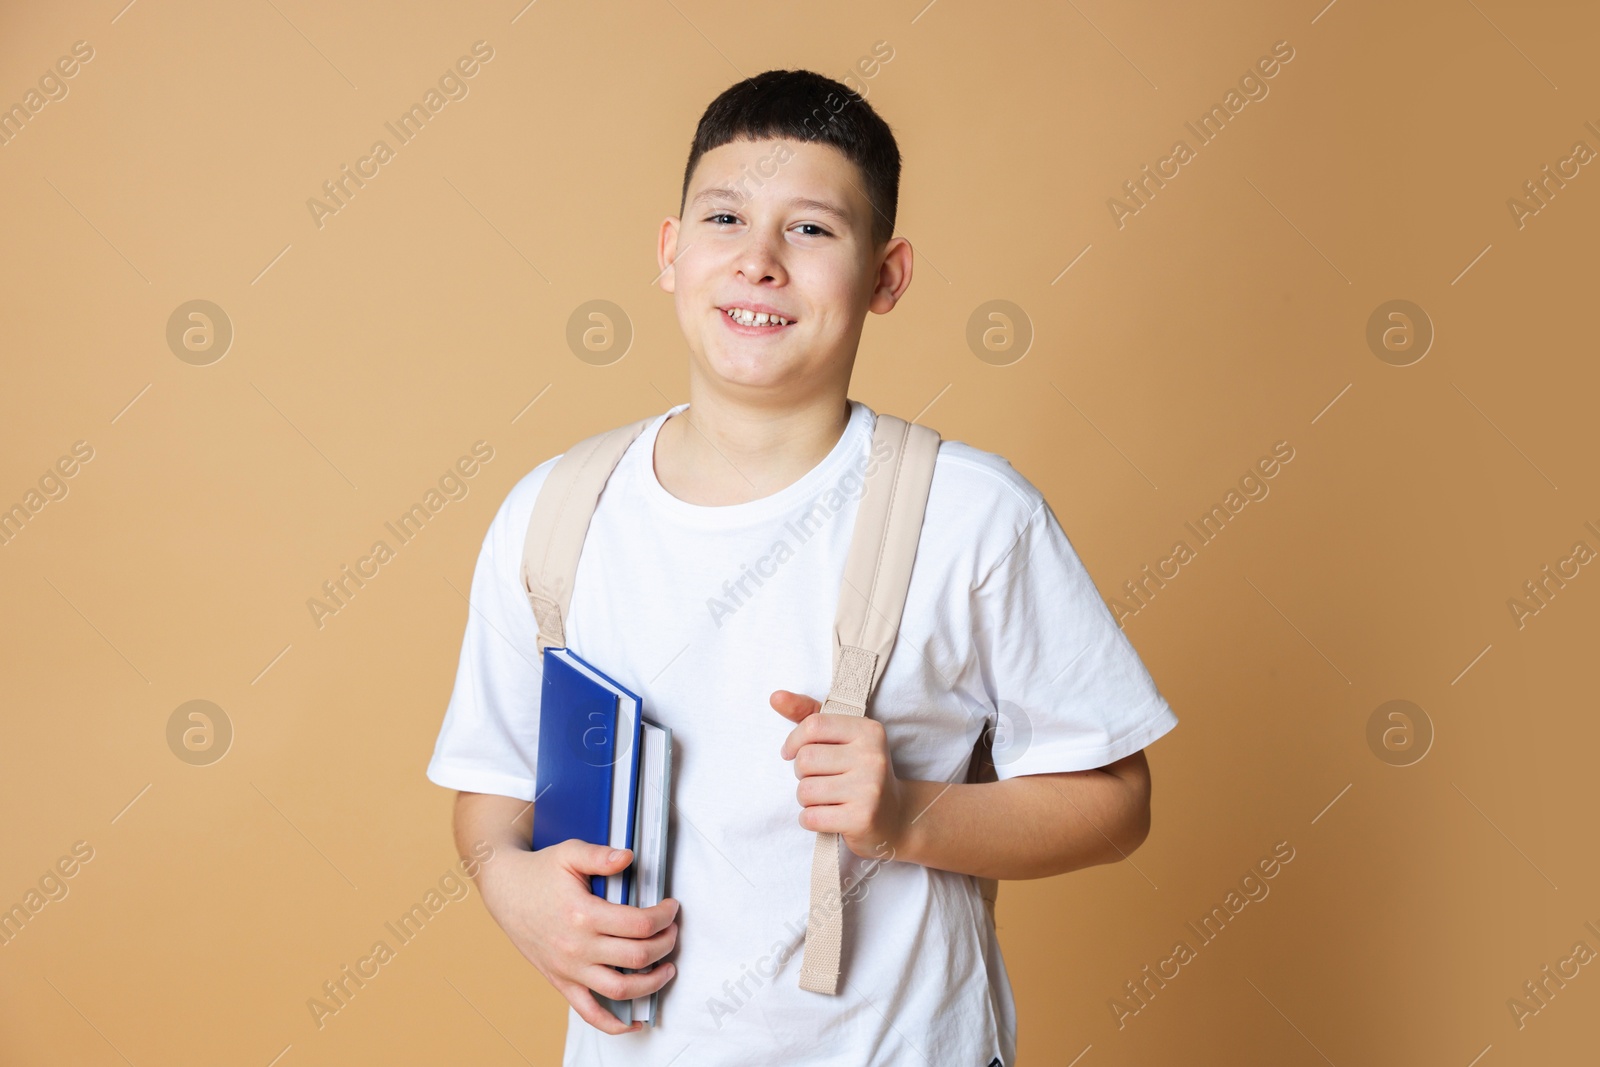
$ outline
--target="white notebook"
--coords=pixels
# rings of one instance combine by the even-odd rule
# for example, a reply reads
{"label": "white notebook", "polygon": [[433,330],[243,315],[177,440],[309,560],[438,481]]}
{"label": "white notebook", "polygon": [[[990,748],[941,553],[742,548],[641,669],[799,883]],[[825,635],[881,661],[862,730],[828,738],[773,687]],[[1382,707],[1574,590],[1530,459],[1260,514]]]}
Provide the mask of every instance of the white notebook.
{"label": "white notebook", "polygon": [[[639,907],[651,907],[666,898],[668,816],[670,805],[671,730],[644,719],[640,746],[637,816],[634,839],[636,843],[634,863],[635,873],[633,900]],[[631,1020],[656,1025],[658,991],[631,1000]]]}

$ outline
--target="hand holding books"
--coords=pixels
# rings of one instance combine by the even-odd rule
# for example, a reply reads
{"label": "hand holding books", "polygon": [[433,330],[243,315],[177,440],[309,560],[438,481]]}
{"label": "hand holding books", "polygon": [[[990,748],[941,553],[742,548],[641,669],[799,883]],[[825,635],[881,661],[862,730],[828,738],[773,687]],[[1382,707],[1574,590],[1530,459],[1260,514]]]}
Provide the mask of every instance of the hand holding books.
{"label": "hand holding books", "polygon": [[[590,890],[603,912],[590,903],[572,913],[579,918],[593,916],[607,926],[568,931],[575,940],[591,934],[619,942],[625,938],[649,938],[657,933],[665,889],[671,732],[645,718],[640,699],[567,649],[550,647],[544,651],[532,844],[537,855],[561,848],[583,857]],[[604,944],[609,966],[592,969],[580,999],[591,999],[622,1023],[656,1023],[657,992],[664,981],[651,983],[643,993],[636,972],[647,969],[675,944],[676,927],[663,951],[650,951],[649,942]]]}
{"label": "hand holding books", "polygon": [[633,860],[629,851],[612,860],[610,847],[570,840],[533,852],[510,850],[500,852],[479,882],[486,906],[517,947],[587,1023],[608,1034],[623,1034],[641,1029],[642,1021],[627,1026],[604,1007],[594,994],[622,1004],[632,1004],[632,998],[650,998],[676,974],[673,963],[660,962],[649,972],[625,973],[617,968],[647,967],[676,948],[678,902],[667,898],[649,909],[610,903],[590,892],[589,878],[616,874]]}

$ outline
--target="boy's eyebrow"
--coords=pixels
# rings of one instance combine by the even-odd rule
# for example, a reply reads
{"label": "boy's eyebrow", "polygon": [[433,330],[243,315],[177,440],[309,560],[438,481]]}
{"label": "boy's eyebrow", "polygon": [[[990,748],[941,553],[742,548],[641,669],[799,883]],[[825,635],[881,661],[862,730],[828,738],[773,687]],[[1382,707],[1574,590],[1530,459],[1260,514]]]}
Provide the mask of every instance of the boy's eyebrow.
{"label": "boy's eyebrow", "polygon": [[[844,210],[828,202],[804,197],[794,197],[787,202],[790,206],[814,211],[831,217],[842,226],[848,226],[851,220]],[[721,187],[713,187],[702,190],[691,201],[691,207],[698,207],[704,203],[716,200],[724,200],[741,203],[747,198],[731,188]]]}

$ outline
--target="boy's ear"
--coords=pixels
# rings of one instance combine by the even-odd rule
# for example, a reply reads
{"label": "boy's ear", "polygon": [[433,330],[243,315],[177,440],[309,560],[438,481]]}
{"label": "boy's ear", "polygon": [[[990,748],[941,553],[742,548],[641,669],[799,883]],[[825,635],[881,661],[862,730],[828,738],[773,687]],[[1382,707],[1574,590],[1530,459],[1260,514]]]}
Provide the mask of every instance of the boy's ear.
{"label": "boy's ear", "polygon": [[668,216],[663,220],[658,236],[658,266],[661,272],[658,276],[658,281],[662,290],[669,294],[675,292],[675,271],[673,267],[675,260],[680,253],[678,242],[681,231],[681,219],[675,216]]}
{"label": "boy's ear", "polygon": [[869,305],[869,311],[879,314],[886,314],[894,308],[911,284],[913,272],[914,254],[908,239],[896,235],[887,242],[881,259],[875,286]]}

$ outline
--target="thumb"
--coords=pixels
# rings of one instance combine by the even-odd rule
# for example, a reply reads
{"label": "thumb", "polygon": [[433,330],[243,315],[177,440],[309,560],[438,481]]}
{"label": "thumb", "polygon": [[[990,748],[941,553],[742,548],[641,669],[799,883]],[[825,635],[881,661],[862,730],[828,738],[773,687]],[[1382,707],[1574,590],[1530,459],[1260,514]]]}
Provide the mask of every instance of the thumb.
{"label": "thumb", "polygon": [[575,873],[587,875],[615,874],[626,868],[632,860],[632,849],[613,849],[606,845],[593,844],[574,838],[564,843],[566,854],[563,858],[568,868]]}
{"label": "thumb", "polygon": [[822,706],[820,702],[809,696],[780,689],[771,694],[770,703],[773,708],[790,721],[798,723],[812,714],[820,711]]}

